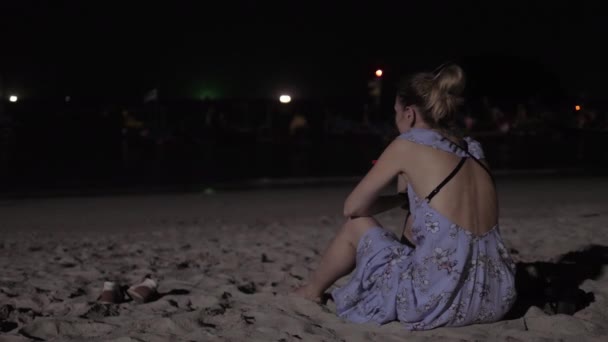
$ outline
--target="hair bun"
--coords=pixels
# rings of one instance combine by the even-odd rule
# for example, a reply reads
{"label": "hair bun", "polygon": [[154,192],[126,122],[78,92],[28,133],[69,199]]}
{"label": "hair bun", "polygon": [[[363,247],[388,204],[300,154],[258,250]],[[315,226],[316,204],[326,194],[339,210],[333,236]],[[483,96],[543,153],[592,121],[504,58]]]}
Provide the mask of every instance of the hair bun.
{"label": "hair bun", "polygon": [[453,119],[454,115],[458,108],[463,102],[462,94],[465,86],[465,79],[464,72],[460,66],[454,64],[450,64],[439,68],[435,73],[433,79],[427,102],[427,109],[430,113],[433,120],[437,125],[443,121]]}
{"label": "hair bun", "polygon": [[455,115],[459,107],[464,101],[462,95],[465,85],[465,77],[464,72],[461,67],[455,64],[450,64],[439,67],[435,72],[424,72],[415,74],[407,78],[402,84],[398,92],[398,96],[404,105],[417,105],[421,110],[421,114],[426,122],[430,125],[436,127],[448,127],[453,126]]}
{"label": "hair bun", "polygon": [[465,85],[465,79],[464,72],[460,66],[453,64],[442,66],[435,72],[434,81],[433,87],[438,91],[447,94],[455,96],[459,96],[463,93]]}

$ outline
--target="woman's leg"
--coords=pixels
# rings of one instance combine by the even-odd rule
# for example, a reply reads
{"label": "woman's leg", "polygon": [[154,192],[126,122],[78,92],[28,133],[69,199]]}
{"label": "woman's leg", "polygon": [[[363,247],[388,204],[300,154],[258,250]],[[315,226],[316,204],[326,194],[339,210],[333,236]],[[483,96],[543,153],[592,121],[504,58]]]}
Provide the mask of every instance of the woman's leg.
{"label": "woman's leg", "polygon": [[371,228],[381,226],[373,217],[360,217],[353,219],[349,219],[343,226],[330,243],[322,257],[320,264],[310,278],[309,283],[297,289],[294,294],[316,301],[320,301],[323,294],[332,284],[340,278],[350,273],[355,267],[357,245],[361,237]]}

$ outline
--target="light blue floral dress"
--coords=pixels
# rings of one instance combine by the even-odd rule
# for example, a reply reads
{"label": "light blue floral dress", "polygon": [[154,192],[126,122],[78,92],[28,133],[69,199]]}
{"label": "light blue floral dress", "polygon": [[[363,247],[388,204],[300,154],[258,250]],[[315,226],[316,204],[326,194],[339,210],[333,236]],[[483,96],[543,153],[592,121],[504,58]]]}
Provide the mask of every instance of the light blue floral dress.
{"label": "light blue floral dress", "polygon": [[[516,298],[514,281],[515,265],[504,245],[497,225],[479,237],[452,222],[430,206],[426,199],[413,191],[412,187],[408,185],[408,194],[413,222],[412,231],[416,248],[412,248],[399,242],[394,234],[380,227],[371,228],[360,240],[357,247],[356,268],[347,284],[332,292],[339,316],[355,323],[374,322],[382,324],[397,320],[403,322],[408,330],[426,330],[444,326],[458,326],[496,321],[502,318],[512,306]],[[413,129],[399,136],[400,138],[452,153],[461,157],[471,156],[435,131],[423,129]],[[471,138],[465,138],[469,153],[477,159],[483,159],[483,152],[479,143]]]}

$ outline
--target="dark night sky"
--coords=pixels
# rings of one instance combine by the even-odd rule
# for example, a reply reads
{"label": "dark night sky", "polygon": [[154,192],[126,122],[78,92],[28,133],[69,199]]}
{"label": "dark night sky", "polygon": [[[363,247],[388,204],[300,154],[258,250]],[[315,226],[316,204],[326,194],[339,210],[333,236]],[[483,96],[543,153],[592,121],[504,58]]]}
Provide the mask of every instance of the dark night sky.
{"label": "dark night sky", "polygon": [[25,97],[54,96],[140,96],[155,85],[165,93],[197,95],[204,91],[216,91],[232,96],[265,96],[287,90],[299,96],[340,95],[355,93],[366,87],[365,81],[378,65],[386,69],[388,76],[422,68],[431,68],[446,60],[478,60],[471,57],[492,55],[519,57],[542,66],[556,75],[569,93],[586,92],[601,95],[607,68],[605,11],[600,1],[401,1],[388,5],[311,5],[304,1],[263,2],[218,2],[213,6],[204,1],[165,1],[163,6],[147,2],[73,1],[3,1],[0,7],[0,72],[3,76],[6,91],[17,91]]}

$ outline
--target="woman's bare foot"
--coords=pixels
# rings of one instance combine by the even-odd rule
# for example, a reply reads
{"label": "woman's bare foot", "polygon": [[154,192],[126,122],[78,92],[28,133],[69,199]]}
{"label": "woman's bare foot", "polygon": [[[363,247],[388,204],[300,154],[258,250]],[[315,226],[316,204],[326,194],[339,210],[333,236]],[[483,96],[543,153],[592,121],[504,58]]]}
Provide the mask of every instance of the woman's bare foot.
{"label": "woman's bare foot", "polygon": [[307,299],[319,304],[322,304],[322,301],[321,296],[313,292],[308,285],[305,285],[298,288],[292,292],[293,295]]}

